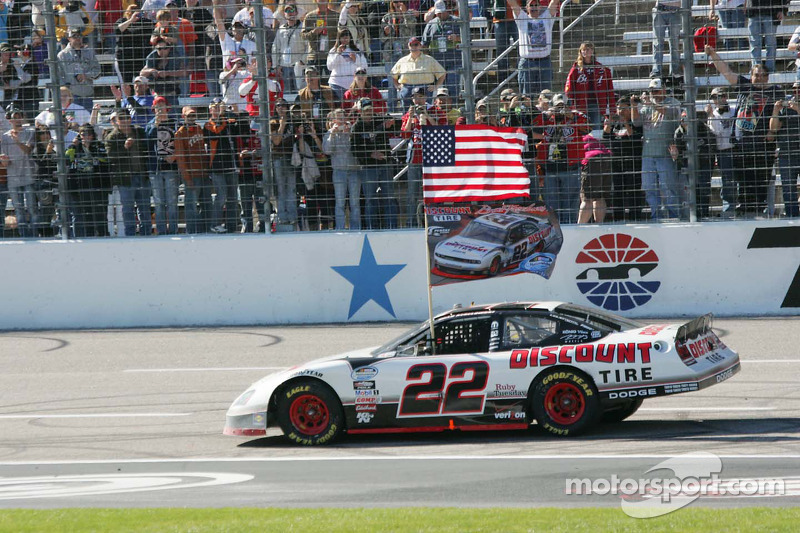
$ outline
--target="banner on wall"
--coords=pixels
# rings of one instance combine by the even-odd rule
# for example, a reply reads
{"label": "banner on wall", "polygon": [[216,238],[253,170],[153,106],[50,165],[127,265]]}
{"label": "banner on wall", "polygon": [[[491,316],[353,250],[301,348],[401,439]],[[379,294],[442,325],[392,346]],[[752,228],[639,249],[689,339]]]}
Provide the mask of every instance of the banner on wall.
{"label": "banner on wall", "polygon": [[435,286],[466,281],[527,273],[537,274],[548,280],[553,271],[557,256],[562,247],[563,237],[557,216],[541,202],[527,205],[487,205],[440,207],[426,206],[427,238],[430,259],[431,285]]}

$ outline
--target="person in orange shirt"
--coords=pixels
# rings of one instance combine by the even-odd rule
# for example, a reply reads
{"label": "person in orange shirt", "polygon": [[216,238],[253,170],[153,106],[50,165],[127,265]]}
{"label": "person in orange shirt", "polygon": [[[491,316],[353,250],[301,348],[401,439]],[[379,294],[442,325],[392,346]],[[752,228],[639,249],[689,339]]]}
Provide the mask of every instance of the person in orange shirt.
{"label": "person in orange shirt", "polygon": [[[210,212],[210,197],[208,184],[209,166],[204,131],[196,122],[198,114],[194,108],[187,106],[182,109],[182,115],[184,123],[177,131],[175,135],[175,154],[181,179],[185,187],[184,203],[185,207],[186,229],[186,234],[193,234],[205,232],[207,228]],[[202,222],[198,214],[198,202],[201,206]]]}

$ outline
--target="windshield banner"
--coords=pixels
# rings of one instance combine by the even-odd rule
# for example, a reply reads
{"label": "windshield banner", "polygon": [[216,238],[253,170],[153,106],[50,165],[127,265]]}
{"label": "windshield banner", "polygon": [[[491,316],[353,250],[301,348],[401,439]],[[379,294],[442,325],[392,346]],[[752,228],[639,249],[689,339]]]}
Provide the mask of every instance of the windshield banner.
{"label": "windshield banner", "polygon": [[542,203],[526,205],[487,205],[426,207],[427,228],[427,242],[430,253],[431,284],[434,286],[499,276],[533,273],[549,279],[555,265],[556,257],[562,246],[563,238],[557,216]]}

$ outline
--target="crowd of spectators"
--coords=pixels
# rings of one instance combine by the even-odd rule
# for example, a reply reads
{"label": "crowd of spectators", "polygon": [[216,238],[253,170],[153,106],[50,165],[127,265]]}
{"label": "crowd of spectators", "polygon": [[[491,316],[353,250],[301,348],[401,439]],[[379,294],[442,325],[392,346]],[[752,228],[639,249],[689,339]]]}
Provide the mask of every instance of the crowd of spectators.
{"label": "crowd of spectators", "polygon": [[[145,0],[142,5],[126,0],[72,0],[56,4],[56,60],[50,63],[43,14],[38,8],[17,19],[21,25],[0,35],[0,95],[5,114],[0,141],[0,207],[12,203],[19,236],[51,236],[66,230],[70,237],[116,236],[282,231],[309,229],[386,229],[421,226],[422,127],[465,123],[461,17],[455,0],[344,1],[306,0],[255,1]],[[800,165],[800,104],[786,91],[768,82],[775,65],[774,31],[765,20],[782,20],[786,1],[756,2],[745,12],[740,1],[711,0],[711,14],[729,28],[741,23],[739,14],[750,22],[753,67],[749,77],[737,75],[710,45],[704,52],[737,96],[730,99],[727,87],[715,87],[700,119],[690,129],[684,105],[673,95],[663,71],[664,41],[669,35],[671,77],[681,76],[679,0],[652,0],[654,44],[651,77],[646,90],[625,93],[615,90],[612,70],[598,62],[593,42],[581,43],[563,86],[554,87],[551,54],[559,0],[496,0],[487,6],[498,53],[518,39],[518,52],[496,64],[497,83],[503,82],[516,63],[517,77],[495,96],[476,101],[474,123],[521,128],[529,134],[523,157],[531,175],[531,195],[547,201],[564,223],[688,220],[691,197],[700,218],[772,214],[769,192],[774,166],[782,177],[783,215],[798,217],[797,182]],[[57,67],[61,121],[50,107],[39,109],[46,96],[38,80],[50,78],[52,64]],[[262,178],[262,143],[269,144],[274,188],[268,191]],[[717,167],[721,176],[722,211],[712,211],[712,174]],[[113,55],[113,84],[99,85],[102,55]],[[259,130],[260,90],[268,91],[269,132]],[[266,50],[258,51],[255,22],[263,18]],[[268,72],[266,90],[255,81],[262,59]],[[64,155],[55,149],[57,123],[63,123]],[[67,165],[66,189],[56,178],[59,159]],[[688,178],[692,146],[698,154],[692,182]],[[766,62],[761,63],[761,39],[767,44]],[[800,47],[799,31],[788,49]]]}

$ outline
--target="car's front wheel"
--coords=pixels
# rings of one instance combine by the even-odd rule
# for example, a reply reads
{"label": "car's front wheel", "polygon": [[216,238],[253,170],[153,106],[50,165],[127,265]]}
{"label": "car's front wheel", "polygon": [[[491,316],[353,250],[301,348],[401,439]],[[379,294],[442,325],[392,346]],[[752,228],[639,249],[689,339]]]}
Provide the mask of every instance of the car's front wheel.
{"label": "car's front wheel", "polygon": [[322,383],[311,380],[306,380],[292,383],[281,391],[278,401],[277,410],[278,422],[286,437],[297,444],[306,445],[317,445],[330,443],[341,433],[344,427],[344,419],[342,407],[334,392]]}
{"label": "car's front wheel", "polygon": [[492,260],[489,267],[488,272],[489,276],[495,276],[500,272],[501,266],[501,260],[500,256],[495,256]]}
{"label": "car's front wheel", "polygon": [[600,404],[596,387],[586,375],[572,369],[552,369],[543,373],[533,386],[530,394],[531,408],[539,426],[550,433],[559,436],[572,436],[585,432],[598,422],[600,411]]}
{"label": "car's front wheel", "polygon": [[644,400],[640,398],[638,399],[634,399],[614,406],[604,411],[602,415],[602,423],[616,423],[621,422],[634,414],[641,406]]}

